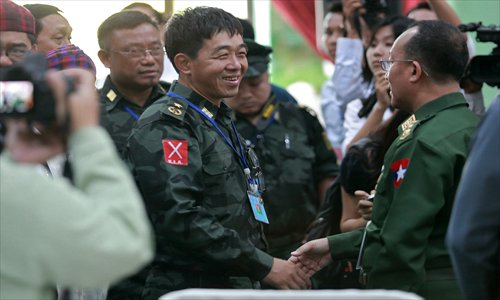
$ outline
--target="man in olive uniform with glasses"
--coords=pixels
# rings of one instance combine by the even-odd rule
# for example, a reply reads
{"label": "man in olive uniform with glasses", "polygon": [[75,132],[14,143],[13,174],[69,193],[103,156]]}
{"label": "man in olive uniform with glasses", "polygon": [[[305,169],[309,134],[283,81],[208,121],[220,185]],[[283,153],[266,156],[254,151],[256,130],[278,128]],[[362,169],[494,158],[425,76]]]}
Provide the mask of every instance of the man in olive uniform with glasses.
{"label": "man in olive uniform with glasses", "polygon": [[271,224],[264,226],[266,238],[269,244],[269,254],[288,260],[291,252],[300,246],[307,229],[313,221],[326,190],[339,172],[335,154],[319,121],[311,110],[292,103],[286,103],[278,98],[279,96],[272,91],[269,79],[268,67],[272,48],[261,45],[250,39],[245,39],[248,49],[247,57],[249,68],[242,81],[238,93],[235,97],[226,99],[226,103],[236,112],[236,123],[238,131],[242,134],[249,146],[253,147],[260,161],[266,188],[263,196]]}
{"label": "man in olive uniform with glasses", "polygon": [[101,114],[101,125],[107,129],[122,157],[125,149],[127,138],[136,122],[144,110],[167,92],[170,84],[159,81],[163,70],[163,63],[164,55],[161,37],[161,31],[156,23],[148,16],[140,12],[127,10],[112,15],[101,24],[98,30],[98,40],[100,48],[98,55],[101,61],[110,71],[100,92]]}
{"label": "man in olive uniform with glasses", "polygon": [[396,39],[391,49],[389,59],[380,61],[390,85],[391,105],[414,114],[399,126],[399,135],[385,154],[383,170],[377,184],[371,219],[365,228],[312,241],[304,245],[292,254],[292,260],[313,271],[325,265],[333,259],[359,254],[359,266],[361,283],[370,289],[393,289],[414,292],[428,300],[461,299],[445,242],[445,238],[456,192],[467,156],[471,139],[479,120],[467,107],[466,101],[460,90],[459,81],[468,62],[468,52],[465,37],[456,27],[441,21],[421,21],[412,26]]}

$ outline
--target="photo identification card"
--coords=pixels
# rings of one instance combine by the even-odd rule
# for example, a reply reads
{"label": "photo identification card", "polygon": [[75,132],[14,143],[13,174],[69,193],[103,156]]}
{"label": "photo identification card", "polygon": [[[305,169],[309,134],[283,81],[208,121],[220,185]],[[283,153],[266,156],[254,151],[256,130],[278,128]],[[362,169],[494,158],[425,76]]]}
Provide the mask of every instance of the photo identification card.
{"label": "photo identification card", "polygon": [[255,219],[259,221],[264,223],[269,224],[269,222],[264,206],[264,204],[260,195],[249,192],[247,192],[252,209]]}

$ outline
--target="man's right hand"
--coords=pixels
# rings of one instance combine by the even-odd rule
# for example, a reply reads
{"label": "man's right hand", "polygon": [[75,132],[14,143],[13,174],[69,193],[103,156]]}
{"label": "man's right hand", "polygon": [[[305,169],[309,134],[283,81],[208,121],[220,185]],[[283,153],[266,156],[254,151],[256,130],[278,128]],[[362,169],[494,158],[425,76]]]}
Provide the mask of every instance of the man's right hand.
{"label": "man's right hand", "polygon": [[296,250],[292,252],[289,260],[297,265],[300,269],[308,275],[306,276],[311,276],[318,271],[331,262],[332,258],[330,254],[328,241],[327,238],[322,238],[307,242]]}
{"label": "man's right hand", "polygon": [[268,275],[262,280],[267,284],[279,289],[311,289],[311,283],[309,277],[299,266],[290,261],[286,261],[278,258],[274,258],[272,268]]}

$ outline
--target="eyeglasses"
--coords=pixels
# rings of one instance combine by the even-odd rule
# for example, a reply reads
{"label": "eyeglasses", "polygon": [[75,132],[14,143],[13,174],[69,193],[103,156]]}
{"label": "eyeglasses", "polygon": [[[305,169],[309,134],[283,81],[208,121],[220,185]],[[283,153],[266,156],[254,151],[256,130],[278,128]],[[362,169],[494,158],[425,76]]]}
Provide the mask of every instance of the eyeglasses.
{"label": "eyeglasses", "polygon": [[387,72],[391,68],[394,63],[399,62],[412,62],[415,60],[381,60],[379,61],[382,70]]}
{"label": "eyeglasses", "polygon": [[155,47],[151,49],[137,48],[132,48],[125,50],[118,50],[110,49],[109,51],[123,55],[123,56],[135,59],[141,59],[145,57],[149,54],[154,57],[162,56],[164,52],[162,47]]}
{"label": "eyeglasses", "polygon": [[29,49],[27,47],[23,46],[16,46],[3,50],[2,48],[1,52],[4,52],[5,50],[5,55],[13,62],[17,62],[23,60],[26,55],[29,51]]}

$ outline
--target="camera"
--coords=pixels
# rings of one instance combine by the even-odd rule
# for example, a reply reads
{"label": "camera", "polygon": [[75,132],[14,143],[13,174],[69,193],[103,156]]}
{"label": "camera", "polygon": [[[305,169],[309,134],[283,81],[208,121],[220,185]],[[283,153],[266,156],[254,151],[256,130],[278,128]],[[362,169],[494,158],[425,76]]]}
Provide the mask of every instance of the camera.
{"label": "camera", "polygon": [[[40,53],[27,54],[23,61],[6,68],[0,69],[0,119],[11,118],[24,118],[31,121],[38,121],[48,123],[56,120],[56,100],[49,85],[45,80],[45,76],[47,69],[47,62],[45,56]],[[73,84],[70,78],[65,77],[67,82],[67,95],[73,91]]]}
{"label": "camera", "polygon": [[496,46],[490,55],[476,56],[471,59],[463,77],[463,79],[469,79],[478,83],[485,83],[493,87],[500,87],[500,25],[483,26],[481,22],[476,23],[462,24],[457,27],[463,32],[476,32],[476,40],[480,42],[494,42]]}

